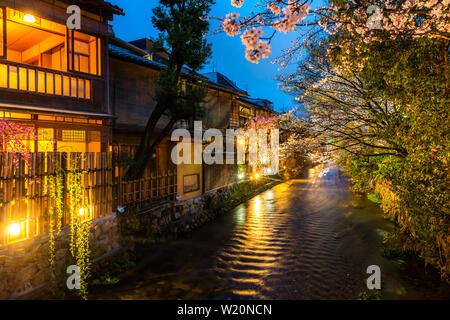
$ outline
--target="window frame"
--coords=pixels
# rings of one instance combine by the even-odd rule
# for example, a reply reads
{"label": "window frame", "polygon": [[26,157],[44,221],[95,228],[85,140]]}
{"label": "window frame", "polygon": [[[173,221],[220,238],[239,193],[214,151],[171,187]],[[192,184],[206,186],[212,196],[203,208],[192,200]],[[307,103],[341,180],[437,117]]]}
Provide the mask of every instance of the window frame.
{"label": "window frame", "polygon": [[6,24],[7,20],[6,13],[6,6],[0,6],[0,11],[2,14],[2,21],[3,41],[3,52],[0,51],[0,59],[6,59],[7,57],[7,39]]}
{"label": "window frame", "polygon": [[[77,30],[70,29],[66,28],[67,56],[67,72],[71,72],[79,75],[95,77],[99,78],[103,78],[103,74],[104,74],[103,70],[104,62],[102,61],[102,57],[104,54],[103,42],[104,43],[102,36],[97,35],[89,32]],[[96,69],[97,73],[95,74],[87,72],[78,71],[74,69],[75,63],[75,56],[76,54],[74,49],[75,45],[75,38],[74,36],[75,32],[91,36],[95,38],[97,43],[96,48],[97,48],[96,53]],[[88,56],[83,54],[77,53],[79,55]],[[98,54],[100,49],[100,55]],[[101,65],[99,66],[99,61]]]}

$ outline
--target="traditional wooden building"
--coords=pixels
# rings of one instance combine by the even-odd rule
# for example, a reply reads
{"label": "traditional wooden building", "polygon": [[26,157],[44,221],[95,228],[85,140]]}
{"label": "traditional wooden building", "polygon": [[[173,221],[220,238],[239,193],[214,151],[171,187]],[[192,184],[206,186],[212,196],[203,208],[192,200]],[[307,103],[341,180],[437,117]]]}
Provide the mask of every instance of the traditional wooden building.
{"label": "traditional wooden building", "polygon": [[[0,0],[0,116],[33,128],[38,132],[38,141],[29,141],[30,151],[45,152],[61,151],[68,152],[93,152],[106,151],[111,141],[111,122],[113,115],[110,109],[108,44],[109,38],[113,36],[112,29],[108,24],[115,14],[122,15],[122,10],[102,0],[56,1],[34,0]],[[81,30],[69,30],[65,24],[69,16],[66,9],[71,5],[78,5],[81,9]]]}
{"label": "traditional wooden building", "polygon": [[[161,69],[167,66],[167,53],[151,54],[152,42],[148,39],[140,39],[129,43],[116,38],[111,40],[109,47],[110,67],[110,93],[111,111],[115,116],[113,123],[113,148],[117,153],[126,152],[131,156],[139,144],[143,131],[156,103],[154,99],[154,81]],[[273,106],[269,101],[260,99],[252,99],[247,92],[241,89],[231,80],[219,72],[212,72],[203,74],[193,73],[187,68],[182,71],[185,78],[194,77],[207,85],[208,91],[204,106],[204,115],[202,119],[203,129],[213,128],[222,130],[239,128],[245,125],[247,119],[251,116],[261,115],[269,117],[274,115]],[[170,160],[170,155],[175,142],[170,141],[168,136],[159,146],[153,156],[156,160],[150,171],[158,173],[173,170],[178,172],[178,192],[181,198],[188,197],[235,182],[236,168],[230,168],[232,172],[223,172],[225,166],[219,170],[213,169],[209,166],[191,164],[175,166]],[[182,120],[174,127],[192,129],[192,121]],[[168,119],[162,118],[158,124],[156,130],[162,130]]]}

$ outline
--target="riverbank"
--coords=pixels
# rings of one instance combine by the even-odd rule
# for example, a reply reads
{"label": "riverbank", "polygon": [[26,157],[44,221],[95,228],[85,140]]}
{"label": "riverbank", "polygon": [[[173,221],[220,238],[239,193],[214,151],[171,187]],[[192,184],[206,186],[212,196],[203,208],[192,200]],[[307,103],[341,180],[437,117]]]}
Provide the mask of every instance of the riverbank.
{"label": "riverbank", "polygon": [[227,213],[237,206],[247,201],[257,195],[285,181],[280,175],[272,177],[266,177],[257,182],[251,181],[245,181],[238,184],[217,190],[213,193],[188,201],[181,209],[179,204],[174,206],[173,220],[163,219],[166,224],[155,223],[154,218],[161,219],[166,208],[157,207],[126,213],[119,218],[119,227],[124,240],[127,244],[127,249],[119,255],[106,261],[96,268],[90,281],[91,288],[113,285],[135,273],[143,266],[138,264],[154,247],[164,243],[185,237],[199,228],[213,222],[220,216]]}
{"label": "riverbank", "polygon": [[391,231],[392,224],[382,218],[380,208],[365,198],[352,193],[346,180],[335,168],[324,174],[318,168],[304,177],[287,181],[263,192],[236,207],[229,212],[178,239],[157,245],[152,245],[134,269],[119,279],[110,279],[109,283],[91,289],[90,299],[357,299],[360,293],[366,291],[367,266],[378,265],[381,270],[382,289],[380,295],[381,299],[449,299],[450,288],[410,260],[388,259],[382,255],[382,240],[385,233]]}

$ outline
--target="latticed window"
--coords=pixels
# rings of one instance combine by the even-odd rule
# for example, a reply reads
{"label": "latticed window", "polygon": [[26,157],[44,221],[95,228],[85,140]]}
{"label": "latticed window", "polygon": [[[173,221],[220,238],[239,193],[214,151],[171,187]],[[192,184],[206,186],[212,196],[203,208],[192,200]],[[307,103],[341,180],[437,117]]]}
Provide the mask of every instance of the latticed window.
{"label": "latticed window", "polygon": [[82,130],[62,130],[62,141],[67,142],[86,142],[86,131]]}

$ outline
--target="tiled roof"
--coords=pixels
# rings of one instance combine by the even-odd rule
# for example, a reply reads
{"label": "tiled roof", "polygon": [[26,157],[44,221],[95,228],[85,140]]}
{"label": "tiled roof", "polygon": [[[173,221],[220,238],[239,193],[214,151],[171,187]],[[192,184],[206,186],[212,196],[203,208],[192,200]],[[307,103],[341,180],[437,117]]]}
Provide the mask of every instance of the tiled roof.
{"label": "tiled roof", "polygon": [[151,67],[161,68],[166,67],[162,64],[154,61],[134,53],[132,51],[114,44],[109,44],[109,53],[114,56],[128,60],[136,63],[145,65]]}
{"label": "tiled roof", "polygon": [[271,102],[265,99],[252,98],[246,97],[239,97],[238,100],[242,101],[242,102],[251,104],[262,108],[266,108],[272,110],[273,110],[273,106]]}
{"label": "tiled roof", "polygon": [[[155,69],[166,68],[165,64],[152,60],[144,56],[146,54],[150,55],[147,51],[116,38],[109,44],[109,54],[112,56]],[[247,93],[239,88],[229,79],[222,75],[215,79],[207,76],[194,73],[186,67],[184,67],[181,72],[186,75],[208,83],[213,87],[219,88],[223,90],[230,91],[239,92],[240,94],[247,95]]]}
{"label": "tiled roof", "polygon": [[201,74],[210,80],[212,82],[227,88],[247,94],[247,92],[241,89],[232,81],[227,77],[221,73],[217,72],[211,72],[207,73]]}

